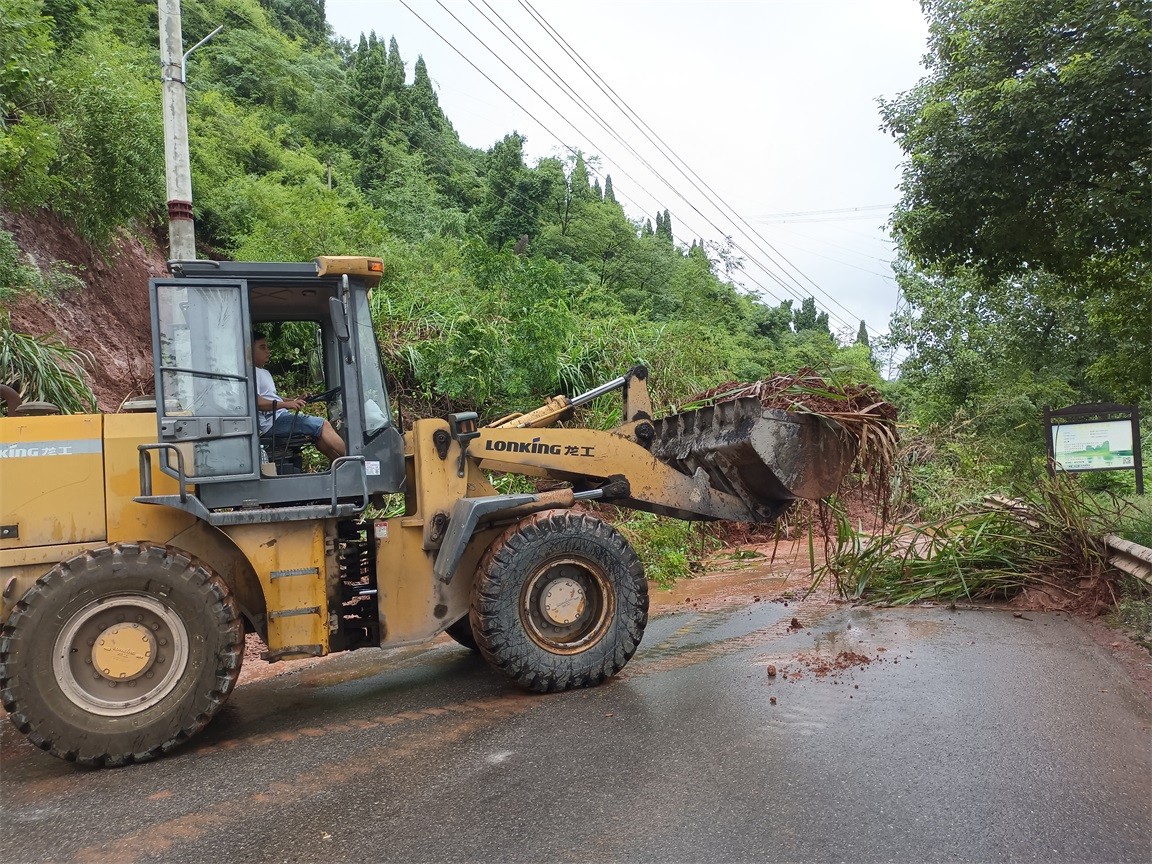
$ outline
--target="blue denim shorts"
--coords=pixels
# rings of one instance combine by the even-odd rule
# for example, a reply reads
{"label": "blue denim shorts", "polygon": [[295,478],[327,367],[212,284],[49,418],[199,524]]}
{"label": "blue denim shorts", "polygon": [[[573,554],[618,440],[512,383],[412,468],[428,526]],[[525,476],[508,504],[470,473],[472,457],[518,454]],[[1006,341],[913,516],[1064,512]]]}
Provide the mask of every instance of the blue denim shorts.
{"label": "blue denim shorts", "polygon": [[324,422],[323,418],[296,412],[285,410],[277,413],[270,431],[263,433],[263,437],[287,437],[291,435],[306,435],[314,440],[319,438]]}

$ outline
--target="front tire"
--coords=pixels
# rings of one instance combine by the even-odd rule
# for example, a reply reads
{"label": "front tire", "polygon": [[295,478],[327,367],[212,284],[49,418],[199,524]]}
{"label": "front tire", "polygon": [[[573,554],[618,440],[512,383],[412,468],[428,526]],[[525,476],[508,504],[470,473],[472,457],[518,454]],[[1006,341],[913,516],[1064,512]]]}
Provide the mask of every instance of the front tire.
{"label": "front tire", "polygon": [[445,629],[445,633],[460,645],[474,652],[479,650],[475,638],[473,634],[469,615],[466,615]]}
{"label": "front tire", "polygon": [[629,544],[615,529],[594,515],[569,511],[546,511],[529,517],[512,526],[490,546],[480,564],[469,615],[477,647],[489,663],[529,690],[548,692],[598,685],[621,670],[637,650],[648,619],[648,591],[642,565]]}
{"label": "front tire", "polygon": [[144,544],[114,544],[86,552],[54,567],[25,594],[0,632],[0,699],[16,727],[36,745],[56,756],[90,766],[119,765],[149,760],[183,743],[203,728],[222,706],[236,683],[243,656],[243,629],[240,613],[225,583],[201,563],[177,549]]}

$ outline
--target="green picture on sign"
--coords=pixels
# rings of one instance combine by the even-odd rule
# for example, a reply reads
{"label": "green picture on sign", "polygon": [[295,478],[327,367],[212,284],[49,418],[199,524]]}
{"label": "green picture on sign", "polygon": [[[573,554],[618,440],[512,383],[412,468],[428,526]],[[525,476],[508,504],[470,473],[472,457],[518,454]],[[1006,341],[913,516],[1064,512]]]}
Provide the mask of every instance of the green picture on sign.
{"label": "green picture on sign", "polygon": [[1131,420],[1106,421],[1071,423],[1051,426],[1054,459],[1059,470],[1076,471],[1133,468],[1135,461]]}

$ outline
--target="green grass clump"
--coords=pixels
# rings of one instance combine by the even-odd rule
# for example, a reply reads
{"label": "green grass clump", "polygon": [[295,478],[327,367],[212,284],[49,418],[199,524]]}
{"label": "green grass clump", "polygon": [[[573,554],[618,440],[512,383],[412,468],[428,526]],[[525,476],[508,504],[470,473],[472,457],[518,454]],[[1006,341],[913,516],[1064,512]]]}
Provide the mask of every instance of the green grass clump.
{"label": "green grass clump", "polygon": [[1152,654],[1152,593],[1147,585],[1132,577],[1126,577],[1121,582],[1119,599],[1110,619],[1111,623],[1121,627],[1129,633],[1135,640]]}
{"label": "green grass clump", "polygon": [[632,510],[625,519],[617,521],[613,524],[629,541],[644,565],[648,579],[665,588],[671,587],[680,579],[690,578],[702,570],[704,557],[716,546],[716,541],[689,522]]}
{"label": "green grass clump", "polygon": [[37,337],[12,331],[7,315],[0,315],[0,366],[5,380],[1,383],[17,386],[24,401],[45,401],[56,405],[65,413],[96,411],[96,398],[88,384],[85,368],[94,362],[90,354],[83,350],[67,346],[54,336]]}
{"label": "green grass clump", "polygon": [[854,530],[842,512],[836,514],[836,532],[823,566],[816,569],[815,582],[832,577],[842,597],[897,604],[929,600],[943,601],[1005,599],[1030,585],[1046,585],[1061,591],[1079,578],[1103,572],[1106,566],[1106,550],[1102,538],[1116,522],[1116,510],[1084,491],[1075,479],[1065,475],[1041,480],[1035,490],[1009,505],[993,501],[915,526],[898,526],[871,537]]}
{"label": "green grass clump", "polygon": [[1119,519],[1112,533],[1137,544],[1152,548],[1152,495],[1131,496],[1125,500],[1125,506],[1119,515]]}

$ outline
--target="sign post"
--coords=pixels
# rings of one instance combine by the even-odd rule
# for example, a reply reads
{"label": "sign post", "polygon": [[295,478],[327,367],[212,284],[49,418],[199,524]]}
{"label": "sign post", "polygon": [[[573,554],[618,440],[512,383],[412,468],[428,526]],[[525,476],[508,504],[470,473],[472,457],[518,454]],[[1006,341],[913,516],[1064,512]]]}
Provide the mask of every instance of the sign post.
{"label": "sign post", "polygon": [[1135,470],[1137,494],[1144,494],[1143,472],[1139,432],[1139,406],[1105,403],[1075,405],[1055,410],[1045,408],[1044,415],[1050,471],[1083,472],[1113,470]]}

